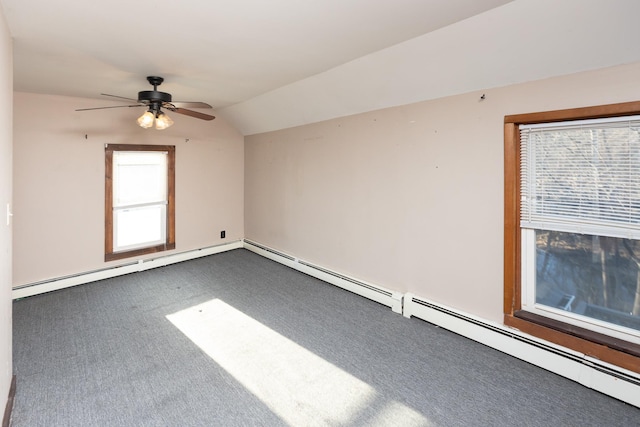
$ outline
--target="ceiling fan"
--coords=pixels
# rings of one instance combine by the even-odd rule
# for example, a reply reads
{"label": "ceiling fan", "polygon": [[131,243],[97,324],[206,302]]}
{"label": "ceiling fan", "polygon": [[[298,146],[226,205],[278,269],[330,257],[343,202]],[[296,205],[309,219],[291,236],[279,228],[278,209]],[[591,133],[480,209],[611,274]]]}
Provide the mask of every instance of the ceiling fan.
{"label": "ceiling fan", "polygon": [[149,128],[155,125],[156,129],[165,129],[172,125],[173,121],[162,111],[162,108],[177,113],[208,121],[215,119],[215,116],[210,115],[184,108],[212,108],[211,105],[201,102],[182,102],[172,101],[172,95],[165,92],[158,91],[157,87],[165,80],[161,77],[155,76],[148,76],[147,81],[153,86],[153,90],[143,91],[138,92],[138,98],[134,99],[125,97],[107,94],[100,95],[136,102],[136,104],[77,109],[75,111],[82,111],[113,108],[132,107],[147,107],[147,111],[137,119],[138,124],[144,128]]}

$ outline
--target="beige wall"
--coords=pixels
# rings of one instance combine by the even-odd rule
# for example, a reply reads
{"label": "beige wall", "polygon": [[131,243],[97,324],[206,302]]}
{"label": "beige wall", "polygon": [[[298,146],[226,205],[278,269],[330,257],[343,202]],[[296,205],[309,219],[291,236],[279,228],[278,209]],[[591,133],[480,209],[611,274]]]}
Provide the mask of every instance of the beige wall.
{"label": "beige wall", "polygon": [[636,100],[640,99],[640,63],[484,91],[485,99],[477,92],[341,118],[304,126],[245,137],[245,230],[247,238],[333,270],[395,290],[412,293],[496,322],[502,322],[503,263],[503,120],[506,115]]}
{"label": "beige wall", "polygon": [[[78,112],[74,109],[119,104],[106,101],[24,93],[14,93],[14,204],[13,285],[21,285],[94,270],[131,261],[104,263],[104,144],[156,144],[176,146],[176,252],[205,247],[243,238],[243,137],[221,118],[208,122],[171,113],[175,126],[163,131],[139,128],[134,120],[145,110],[134,108],[125,108]],[[220,230],[226,230],[226,239],[220,239]]]}
{"label": "beige wall", "polygon": [[12,200],[12,110],[13,88],[12,43],[2,8],[0,6],[0,408],[4,408],[9,389],[12,373],[12,300],[11,296],[12,268],[11,262],[12,254],[12,226],[7,224],[6,212],[7,204],[11,204]]}

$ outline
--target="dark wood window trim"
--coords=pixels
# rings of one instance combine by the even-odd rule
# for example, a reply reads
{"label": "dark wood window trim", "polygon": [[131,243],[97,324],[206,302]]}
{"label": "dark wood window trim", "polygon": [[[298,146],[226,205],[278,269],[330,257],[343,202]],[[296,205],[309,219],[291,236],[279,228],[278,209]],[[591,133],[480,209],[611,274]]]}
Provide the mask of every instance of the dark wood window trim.
{"label": "dark wood window trim", "polygon": [[[105,148],[105,261],[111,261],[174,249],[175,249],[175,146],[151,145],[117,144],[108,144]],[[167,165],[168,169],[168,190],[167,221],[166,240],[164,244],[143,248],[128,251],[116,252],[113,251],[113,185],[112,181],[113,171],[113,151],[162,151],[168,153]]]}
{"label": "dark wood window trim", "polygon": [[504,123],[504,291],[503,305],[505,325],[537,337],[634,372],[640,373],[640,345],[624,341],[600,334],[562,322],[553,320],[521,310],[521,270],[520,266],[521,256],[520,233],[520,144],[519,125],[527,124],[559,122],[560,121],[640,115],[640,101],[615,104],[505,116]]}

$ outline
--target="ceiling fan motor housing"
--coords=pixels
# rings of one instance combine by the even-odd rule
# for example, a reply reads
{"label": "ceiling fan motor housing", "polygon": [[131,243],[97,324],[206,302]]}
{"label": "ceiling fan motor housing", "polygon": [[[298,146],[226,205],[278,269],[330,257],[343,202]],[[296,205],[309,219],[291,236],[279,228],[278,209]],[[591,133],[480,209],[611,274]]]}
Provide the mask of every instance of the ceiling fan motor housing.
{"label": "ceiling fan motor housing", "polygon": [[172,98],[171,94],[154,90],[150,91],[142,91],[138,92],[138,101],[144,103],[158,103],[171,102]]}

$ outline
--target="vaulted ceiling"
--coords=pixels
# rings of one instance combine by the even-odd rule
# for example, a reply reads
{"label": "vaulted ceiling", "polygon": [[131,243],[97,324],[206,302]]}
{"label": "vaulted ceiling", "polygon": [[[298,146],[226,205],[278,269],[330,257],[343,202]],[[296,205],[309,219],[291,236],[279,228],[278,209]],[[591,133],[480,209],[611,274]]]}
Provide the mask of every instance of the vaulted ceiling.
{"label": "vaulted ceiling", "polygon": [[96,98],[96,106],[113,102],[100,97],[101,92],[135,98],[138,91],[151,89],[144,77],[155,74],[166,78],[160,89],[172,93],[175,100],[207,102],[245,134],[268,131],[364,111],[556,75],[638,61],[640,1],[634,0],[279,0],[153,0],[114,0],[98,2],[70,0],[0,0],[14,43],[14,88],[18,91]]}

